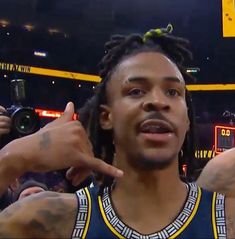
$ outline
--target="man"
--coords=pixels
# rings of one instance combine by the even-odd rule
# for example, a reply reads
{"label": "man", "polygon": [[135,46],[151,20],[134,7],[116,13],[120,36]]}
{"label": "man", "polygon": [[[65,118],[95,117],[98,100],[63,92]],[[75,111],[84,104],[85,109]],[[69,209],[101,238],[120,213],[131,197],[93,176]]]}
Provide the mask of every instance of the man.
{"label": "man", "polygon": [[14,202],[21,200],[29,196],[37,193],[44,192],[49,190],[47,186],[44,184],[31,179],[25,182],[18,187],[14,193],[13,203]]}
{"label": "man", "polygon": [[11,119],[8,117],[4,115],[3,115],[6,111],[6,109],[2,106],[0,104],[0,139],[1,141],[2,136],[8,134],[10,132],[11,124]]}
{"label": "man", "polygon": [[[101,73],[102,81],[93,99],[87,126],[92,146],[85,131],[79,122],[70,122],[74,111],[72,103],[67,105],[64,115],[35,134],[15,141],[4,147],[0,154],[0,177],[5,179],[0,184],[2,190],[10,180],[25,171],[46,171],[70,167],[68,175],[75,183],[88,174],[92,169],[102,173],[99,178],[101,187],[86,188],[78,191],[77,196],[65,194],[47,193],[27,198],[3,211],[0,217],[0,237],[8,238],[122,238],[211,238],[234,237],[234,198],[235,194],[230,185],[223,191],[229,195],[226,199],[226,210],[224,195],[207,192],[193,184],[185,184],[180,179],[178,170],[180,149],[186,149],[191,126],[188,111],[188,94],[185,87],[182,64],[183,58],[189,56],[183,39],[173,37],[170,32],[157,29],[147,33],[144,37],[137,35],[133,35],[126,37],[118,36],[113,38],[107,45],[107,53],[101,63]],[[211,190],[211,180],[206,172],[199,182]],[[223,158],[229,165],[234,157],[234,149],[225,155],[220,155],[218,159]],[[102,158],[103,162],[93,157],[92,147],[96,157]],[[113,161],[121,171],[111,166]],[[7,174],[8,169],[12,169],[12,175]],[[22,160],[20,164],[15,164],[17,160]],[[234,178],[233,173],[229,170],[230,176]],[[216,159],[214,167],[218,164]]]}
{"label": "man", "polygon": [[[8,117],[4,115],[3,115],[6,111],[6,109],[2,106],[0,104],[0,149],[1,147],[2,139],[6,134],[10,133],[11,125],[11,119]],[[11,190],[8,188],[5,189],[7,190],[0,192],[0,210],[1,210],[10,205],[11,201]]]}

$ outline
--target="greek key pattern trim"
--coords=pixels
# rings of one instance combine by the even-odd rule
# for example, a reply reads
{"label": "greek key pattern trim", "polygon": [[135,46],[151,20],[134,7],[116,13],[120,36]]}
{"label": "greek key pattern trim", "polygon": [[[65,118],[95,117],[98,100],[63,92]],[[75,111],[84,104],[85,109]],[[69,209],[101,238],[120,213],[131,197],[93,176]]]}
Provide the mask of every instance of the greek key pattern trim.
{"label": "greek key pattern trim", "polygon": [[226,229],[225,212],[225,196],[221,194],[217,193],[216,196],[215,211],[216,221],[216,225],[218,236],[219,239],[226,239]]}
{"label": "greek key pattern trim", "polygon": [[78,199],[79,204],[78,213],[76,221],[76,223],[72,236],[73,239],[77,239],[82,238],[82,236],[84,232],[85,227],[88,215],[88,199],[86,194],[85,189],[82,189],[76,192]]}
{"label": "greek key pattern trim", "polygon": [[110,228],[110,225],[119,234],[121,238],[148,239],[153,239],[170,238],[176,234],[180,234],[184,230],[186,222],[193,217],[190,217],[195,209],[196,204],[198,197],[199,191],[198,187],[194,184],[188,184],[188,188],[189,192],[188,194],[188,198],[182,211],[172,223],[162,230],[153,234],[147,235],[143,235],[125,225],[117,216],[113,208],[111,203],[109,189],[107,188],[104,189],[104,193],[102,197],[102,206],[104,210],[107,220],[111,224],[107,226]]}

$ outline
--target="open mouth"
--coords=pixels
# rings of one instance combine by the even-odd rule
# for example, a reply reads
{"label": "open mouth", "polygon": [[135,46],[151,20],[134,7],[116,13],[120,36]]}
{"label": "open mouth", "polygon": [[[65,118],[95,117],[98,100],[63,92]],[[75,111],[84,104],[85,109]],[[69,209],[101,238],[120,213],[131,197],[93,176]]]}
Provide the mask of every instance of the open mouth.
{"label": "open mouth", "polygon": [[172,133],[173,131],[173,127],[167,122],[160,120],[146,120],[140,125],[140,129],[141,133],[157,134],[161,134]]}
{"label": "open mouth", "polygon": [[139,129],[140,131],[141,138],[148,142],[153,142],[158,145],[161,144],[161,145],[164,144],[164,145],[170,141],[174,135],[174,129],[172,125],[165,121],[161,120],[152,119],[150,120],[146,120],[142,122]]}

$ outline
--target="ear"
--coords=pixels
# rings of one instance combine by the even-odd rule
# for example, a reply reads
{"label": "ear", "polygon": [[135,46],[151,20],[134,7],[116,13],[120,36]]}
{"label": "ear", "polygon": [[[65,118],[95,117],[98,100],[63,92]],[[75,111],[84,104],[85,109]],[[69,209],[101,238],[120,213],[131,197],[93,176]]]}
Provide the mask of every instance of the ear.
{"label": "ear", "polygon": [[16,190],[19,186],[20,184],[18,179],[17,178],[9,185],[11,186],[9,186],[12,191],[16,191]]}
{"label": "ear", "polygon": [[190,121],[188,116],[187,119],[187,133],[190,129]]}
{"label": "ear", "polygon": [[112,116],[111,111],[109,106],[105,105],[100,105],[100,111],[99,120],[101,128],[105,130],[111,130],[113,127],[112,120]]}

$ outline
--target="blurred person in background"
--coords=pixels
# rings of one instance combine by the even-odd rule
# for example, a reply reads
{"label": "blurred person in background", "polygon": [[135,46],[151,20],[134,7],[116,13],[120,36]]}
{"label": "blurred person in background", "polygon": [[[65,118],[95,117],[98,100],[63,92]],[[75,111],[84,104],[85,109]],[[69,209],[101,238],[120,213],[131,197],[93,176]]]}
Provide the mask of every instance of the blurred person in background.
{"label": "blurred person in background", "polygon": [[[3,114],[7,113],[6,112],[6,109],[2,106],[0,104],[0,144],[1,146],[2,137],[10,133],[11,127],[11,119]],[[0,193],[0,210],[2,210],[8,206],[10,205],[11,201],[11,196],[12,192],[10,188],[9,188],[2,193]]]}
{"label": "blurred person in background", "polygon": [[0,141],[2,137],[3,136],[10,133],[11,127],[11,121],[10,117],[9,117],[5,115],[6,111],[6,109],[2,106],[0,104]]}
{"label": "blurred person in background", "polygon": [[24,198],[32,195],[37,193],[44,192],[49,190],[47,186],[45,184],[38,182],[34,180],[29,180],[27,181],[26,181],[17,188],[14,194],[13,202],[15,202]]}

